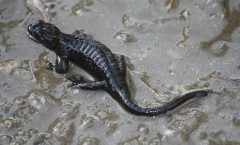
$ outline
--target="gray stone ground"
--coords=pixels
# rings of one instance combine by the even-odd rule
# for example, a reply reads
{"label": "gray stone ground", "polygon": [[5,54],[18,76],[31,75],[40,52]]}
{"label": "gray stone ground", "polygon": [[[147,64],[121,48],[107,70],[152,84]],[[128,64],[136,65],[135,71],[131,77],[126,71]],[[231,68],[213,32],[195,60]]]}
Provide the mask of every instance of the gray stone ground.
{"label": "gray stone ground", "polygon": [[[124,145],[156,145],[160,144],[169,145],[188,144],[193,145],[204,144],[217,145],[221,144],[228,145],[240,145],[240,86],[240,50],[240,0],[164,0],[74,0],[70,1],[58,0],[0,0],[0,145],[27,145],[31,144],[38,145],[111,145],[115,144]],[[26,34],[27,25],[35,22],[39,19],[45,19],[58,26],[63,32],[70,33],[82,29],[107,46],[114,52],[127,55],[134,67],[129,73],[135,85],[132,89],[135,93],[134,98],[139,105],[149,107],[158,106],[181,94],[197,89],[208,88],[217,92],[206,97],[187,103],[178,109],[170,113],[154,117],[141,117],[130,114],[123,110],[116,101],[103,91],[75,91],[67,88],[69,82],[64,79],[65,75],[58,75],[46,69],[48,61],[54,62],[55,54],[29,39]],[[71,64],[72,69],[71,73],[84,74],[82,70]]]}

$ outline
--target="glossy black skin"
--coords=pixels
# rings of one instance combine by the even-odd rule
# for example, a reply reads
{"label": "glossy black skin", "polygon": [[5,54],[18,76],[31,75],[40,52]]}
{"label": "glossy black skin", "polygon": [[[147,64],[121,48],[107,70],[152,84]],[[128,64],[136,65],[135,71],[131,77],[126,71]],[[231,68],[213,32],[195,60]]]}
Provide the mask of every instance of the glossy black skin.
{"label": "glossy black skin", "polygon": [[82,89],[93,90],[102,89],[109,93],[113,98],[117,100],[122,107],[128,111],[136,115],[155,116],[172,110],[179,106],[185,102],[193,98],[207,96],[209,91],[205,90],[200,90],[191,92],[179,97],[176,99],[162,106],[153,108],[144,108],[139,106],[134,102],[130,98],[130,93],[126,83],[126,68],[125,57],[122,55],[118,55],[111,52],[106,46],[99,42],[87,37],[83,32],[83,35],[76,36],[63,33],[55,26],[51,24],[43,22],[44,21],[40,20],[34,24],[30,24],[28,27],[28,36],[35,41],[41,43],[49,49],[55,52],[60,58],[60,62],[56,61],[56,66],[51,65],[57,73],[61,73],[62,74],[68,72],[68,60],[74,63],[85,70],[94,77],[95,81],[91,82],[85,82],[78,80],[75,78],[70,79],[73,83],[72,88],[77,89]]}

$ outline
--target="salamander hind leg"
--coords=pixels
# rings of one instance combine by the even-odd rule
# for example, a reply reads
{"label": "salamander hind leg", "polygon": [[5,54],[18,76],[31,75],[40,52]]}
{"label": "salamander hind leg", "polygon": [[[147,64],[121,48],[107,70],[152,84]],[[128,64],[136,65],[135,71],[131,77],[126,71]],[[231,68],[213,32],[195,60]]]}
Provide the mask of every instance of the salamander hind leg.
{"label": "salamander hind leg", "polygon": [[72,77],[68,77],[67,80],[69,80],[72,84],[68,86],[71,87],[81,83],[85,83],[86,82],[82,76],[78,79],[74,76],[70,76]]}
{"label": "salamander hind leg", "polygon": [[71,87],[73,89],[80,89],[89,90],[93,90],[104,89],[107,85],[106,81],[92,81],[94,82],[90,82],[80,83]]}
{"label": "salamander hind leg", "polygon": [[130,87],[129,88],[130,94],[134,95],[136,93],[135,90],[135,86],[133,81],[132,80],[131,76],[128,73],[130,72],[127,70],[133,70],[133,66],[130,61],[129,58],[123,55],[118,54],[114,54],[114,57],[117,63],[120,70],[121,75],[123,80],[127,85],[128,86],[132,86]]}
{"label": "salamander hind leg", "polygon": [[81,79],[79,80],[74,77],[69,78],[67,79],[72,82],[72,86],[71,84],[70,88],[75,89],[79,89],[90,90],[94,90],[103,89],[107,87],[107,82],[105,81],[98,81],[86,82],[82,80],[84,79]]}
{"label": "salamander hind leg", "polygon": [[123,55],[118,54],[114,54],[115,60],[116,60],[119,67],[120,71],[122,75],[122,76],[126,76],[126,57]]}

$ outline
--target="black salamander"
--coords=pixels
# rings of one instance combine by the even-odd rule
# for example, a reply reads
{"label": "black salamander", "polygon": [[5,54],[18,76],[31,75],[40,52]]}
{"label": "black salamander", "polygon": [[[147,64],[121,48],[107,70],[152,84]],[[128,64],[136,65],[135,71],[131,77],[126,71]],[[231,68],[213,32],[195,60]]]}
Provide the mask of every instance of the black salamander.
{"label": "black salamander", "polygon": [[29,37],[33,40],[44,45],[44,46],[53,51],[60,57],[60,61],[56,61],[55,66],[51,65],[57,73],[62,74],[68,72],[68,61],[70,61],[82,68],[90,74],[91,74],[96,81],[88,82],[84,82],[75,78],[70,79],[73,84],[72,88],[77,89],[95,90],[100,89],[104,90],[110,94],[114,99],[118,101],[121,106],[129,112],[138,115],[151,116],[155,116],[172,110],[189,100],[194,98],[208,96],[208,90],[199,90],[188,93],[176,98],[168,103],[162,106],[151,108],[147,108],[141,107],[134,102],[130,98],[130,93],[126,83],[126,65],[124,56],[112,53],[107,47],[98,41],[88,38],[85,34],[77,36],[72,35],[63,33],[54,25],[49,23],[45,23],[43,20],[38,20],[38,22],[34,24],[29,24],[27,32]]}

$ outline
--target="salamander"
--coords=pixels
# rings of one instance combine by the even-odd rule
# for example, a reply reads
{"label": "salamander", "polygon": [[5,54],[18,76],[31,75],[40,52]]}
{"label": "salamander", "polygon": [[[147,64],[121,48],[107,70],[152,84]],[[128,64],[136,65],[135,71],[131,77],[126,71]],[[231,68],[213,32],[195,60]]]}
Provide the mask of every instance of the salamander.
{"label": "salamander", "polygon": [[49,64],[58,74],[63,74],[68,72],[68,62],[70,61],[76,65],[80,67],[91,75],[94,79],[94,81],[86,81],[80,80],[74,77],[69,79],[73,83],[72,88],[76,89],[95,90],[101,89],[105,91],[115,99],[126,111],[136,115],[150,116],[154,116],[165,113],[174,109],[189,100],[194,98],[203,97],[208,95],[208,90],[196,90],[177,97],[171,101],[161,106],[149,108],[140,106],[131,99],[131,95],[126,81],[126,65],[125,56],[113,53],[110,49],[100,42],[88,37],[83,33],[80,35],[75,35],[67,34],[62,32],[54,25],[50,23],[47,23],[39,19],[37,22],[28,26],[27,31],[28,36],[33,40],[41,44],[57,54],[61,61],[56,61],[56,65]]}

